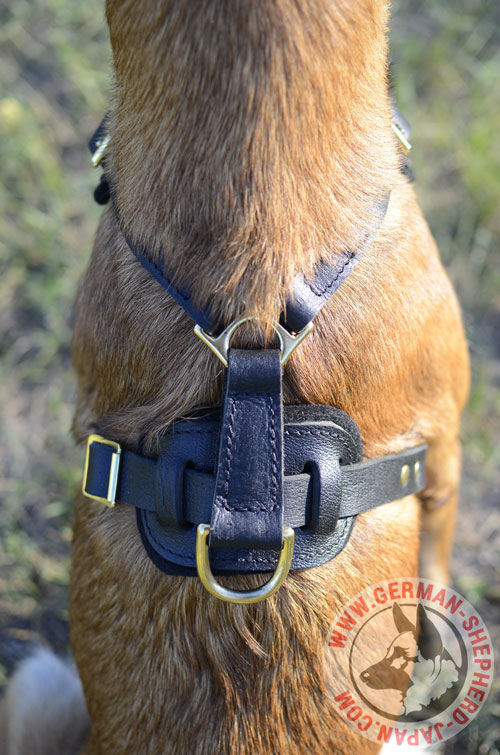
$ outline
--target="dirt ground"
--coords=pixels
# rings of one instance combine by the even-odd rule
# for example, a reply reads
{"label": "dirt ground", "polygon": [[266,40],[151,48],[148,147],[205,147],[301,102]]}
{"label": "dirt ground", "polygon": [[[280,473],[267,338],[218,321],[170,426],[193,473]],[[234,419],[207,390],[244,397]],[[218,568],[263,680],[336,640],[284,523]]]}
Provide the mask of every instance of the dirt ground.
{"label": "dirt ground", "polygon": [[[76,392],[70,357],[72,308],[78,281],[87,260],[100,211],[91,199],[96,177],[89,165],[86,142],[107,108],[110,87],[109,46],[101,3],[95,0],[80,4],[57,0],[13,1],[0,7],[0,207],[2,211],[0,247],[0,685],[33,644],[44,642],[62,654],[69,653],[67,602],[73,495],[81,476],[82,453],[75,448],[69,431]],[[391,39],[397,102],[413,126],[414,161],[419,197],[461,301],[471,354],[473,375],[471,395],[463,422],[464,467],[460,509],[452,563],[454,585],[475,606],[487,623],[495,647],[500,648],[500,215],[500,170],[498,82],[500,78],[500,7],[496,0],[399,0],[396,4]],[[447,753],[500,753],[500,679],[477,720],[447,746]]]}

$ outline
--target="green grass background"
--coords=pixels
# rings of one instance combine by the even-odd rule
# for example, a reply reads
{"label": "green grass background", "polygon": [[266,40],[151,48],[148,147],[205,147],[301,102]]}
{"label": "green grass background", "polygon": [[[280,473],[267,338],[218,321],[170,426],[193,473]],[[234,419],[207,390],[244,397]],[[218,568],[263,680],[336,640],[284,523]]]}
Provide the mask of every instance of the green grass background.
{"label": "green grass background", "polygon": [[[86,142],[107,108],[110,85],[110,54],[102,0],[78,3],[61,0],[14,0],[0,5],[0,658],[0,684],[29,644],[43,640],[60,652],[68,651],[67,592],[73,494],[81,475],[81,453],[75,450],[69,431],[76,391],[69,352],[75,290],[88,258],[100,211],[91,198],[97,175],[89,165]],[[473,385],[463,425],[464,479],[453,566],[455,583],[486,619],[496,646],[500,646],[500,260],[500,99],[500,3],[496,0],[396,0],[391,37],[396,100],[413,127],[413,158],[419,197],[461,301],[472,357]],[[446,751],[493,755],[500,751],[500,693],[498,684],[478,722],[470,726]]]}

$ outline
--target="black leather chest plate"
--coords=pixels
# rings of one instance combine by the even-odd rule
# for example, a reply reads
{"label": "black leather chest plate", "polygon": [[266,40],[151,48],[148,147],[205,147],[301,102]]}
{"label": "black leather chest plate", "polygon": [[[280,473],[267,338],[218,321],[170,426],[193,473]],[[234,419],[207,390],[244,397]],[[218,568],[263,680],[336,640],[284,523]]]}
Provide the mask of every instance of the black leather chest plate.
{"label": "black leather chest plate", "polygon": [[[327,406],[302,405],[284,407],[284,523],[295,527],[295,546],[291,569],[309,568],[330,561],[342,550],[348,539],[356,517],[337,518],[341,500],[341,464],[351,465],[361,460],[362,448],[359,432],[354,422],[342,411]],[[168,574],[196,575],[195,558],[196,527],[192,522],[209,521],[215,488],[220,419],[219,412],[212,412],[202,418],[175,423],[161,441],[155,489],[156,512],[137,509],[138,524],[142,540],[149,555],[158,567]],[[279,554],[272,550],[241,550],[220,547],[209,549],[213,573],[231,574],[274,571]]]}

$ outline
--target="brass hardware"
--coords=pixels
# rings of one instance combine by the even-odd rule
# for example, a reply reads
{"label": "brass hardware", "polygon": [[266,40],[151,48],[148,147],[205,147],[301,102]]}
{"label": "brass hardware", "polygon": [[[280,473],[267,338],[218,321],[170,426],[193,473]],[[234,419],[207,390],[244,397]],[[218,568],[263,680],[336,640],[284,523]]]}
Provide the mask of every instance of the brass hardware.
{"label": "brass hardware", "polygon": [[199,578],[204,586],[211,595],[226,602],[241,604],[249,604],[258,602],[266,599],[276,592],[282,584],[288,574],[292,560],[295,534],[293,528],[287,526],[283,526],[283,547],[274,573],[269,581],[260,587],[250,591],[237,591],[226,588],[219,584],[212,573],[209,562],[208,538],[210,531],[210,524],[198,524],[196,544],[196,564]]}
{"label": "brass hardware", "polygon": [[110,134],[105,134],[102,138],[97,141],[96,144],[97,149],[95,151],[92,155],[91,159],[93,167],[98,167],[110,142]]}
{"label": "brass hardware", "polygon": [[418,461],[416,461],[414,465],[414,477],[416,482],[418,482],[418,478],[420,470],[420,462]]}
{"label": "brass hardware", "polygon": [[412,147],[411,143],[407,139],[403,131],[397,124],[393,122],[392,124],[392,128],[394,132],[400,143],[402,149],[405,154],[407,154],[411,151]]}
{"label": "brass hardware", "polygon": [[[239,326],[248,321],[256,319],[250,315],[241,318],[233,322],[218,336],[214,337],[208,334],[198,324],[194,328],[194,332],[211,350],[220,360],[226,368],[229,365],[227,360],[231,337],[234,332]],[[281,363],[283,367],[295,349],[313,329],[313,322],[308,323],[299,333],[295,334],[291,333],[279,323],[275,322],[272,326],[280,339]]]}
{"label": "brass hardware", "polygon": [[[119,468],[121,449],[120,445],[116,442],[108,440],[96,434],[92,434],[88,437],[86,451],[82,489],[83,494],[87,497],[100,502],[111,508],[115,506],[116,492],[117,488]],[[115,449],[111,457],[107,497],[94,496],[86,492],[86,487],[90,453],[90,446],[95,442],[110,446]]]}
{"label": "brass hardware", "polygon": [[410,469],[409,465],[404,465],[401,469],[401,473],[400,477],[401,481],[401,484],[404,488],[408,482],[410,474]]}

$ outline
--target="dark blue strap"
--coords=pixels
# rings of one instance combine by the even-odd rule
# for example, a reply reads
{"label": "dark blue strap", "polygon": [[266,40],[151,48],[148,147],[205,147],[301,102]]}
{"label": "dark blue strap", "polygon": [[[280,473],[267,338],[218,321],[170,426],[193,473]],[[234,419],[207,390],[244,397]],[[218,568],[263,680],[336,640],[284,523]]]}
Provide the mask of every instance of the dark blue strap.
{"label": "dark blue strap", "polygon": [[180,305],[193,321],[210,334],[217,332],[222,329],[219,315],[208,306],[201,309],[193,303],[191,291],[186,287],[181,287],[173,283],[172,274],[165,268],[160,260],[165,256],[161,251],[156,253],[154,249],[150,249],[138,242],[131,239],[124,229],[117,208],[114,183],[106,173],[106,178],[118,227],[130,250],[145,269],[169,294]]}
{"label": "dark blue strap", "polygon": [[210,547],[269,549],[280,550],[282,546],[283,526],[283,433],[280,350],[276,349],[256,350],[230,349],[228,358],[221,423],[215,492],[210,525]]}
{"label": "dark blue strap", "polygon": [[322,261],[316,265],[312,280],[308,280],[300,273],[294,280],[293,296],[287,301],[282,323],[291,331],[298,332],[311,322],[325,304],[338,289],[355,267],[369,247],[376,235],[385,217],[390,196],[388,193],[382,201],[373,207],[373,224],[356,250],[347,251],[341,260],[334,265]]}
{"label": "dark blue strap", "polygon": [[[119,473],[115,501],[128,502],[142,509],[155,511],[154,485],[157,469],[157,460],[146,458],[129,451],[121,451],[119,465]],[[114,450],[111,446],[94,441],[89,447],[87,472],[84,491],[89,496],[103,499],[107,498],[112,458]]]}
{"label": "dark blue strap", "polygon": [[[382,225],[388,207],[390,192],[382,200],[374,205],[372,211],[372,223],[356,250],[346,251],[340,260],[334,264],[318,262],[311,280],[306,279],[302,274],[298,274],[295,280],[291,297],[287,300],[281,323],[292,332],[298,333],[312,320],[349,275],[369,247]],[[125,232],[117,212],[113,188],[110,183],[110,189],[118,225],[128,246],[141,264],[168,292],[180,305],[190,317],[208,333],[213,334],[220,332],[224,326],[219,313],[208,306],[202,310],[193,304],[192,293],[188,288],[174,285],[171,273],[165,269],[162,263],[153,261],[153,257],[159,260],[163,255],[133,242]]]}
{"label": "dark blue strap", "polygon": [[[364,237],[355,250],[346,250],[341,259],[334,264],[322,261],[317,264],[311,280],[306,279],[302,274],[298,274],[294,282],[292,295],[287,301],[281,321],[291,332],[298,332],[311,322],[323,306],[338,289],[370,246],[385,218],[390,197],[389,191],[380,201],[374,203],[372,210],[372,220]],[[189,316],[209,334],[215,334],[224,327],[218,312],[214,311],[208,306],[201,310],[193,304],[191,291],[185,286],[174,285],[171,274],[160,261],[154,263],[154,259],[161,260],[165,255],[161,251],[149,249],[130,238],[124,231],[116,206],[113,183],[110,175],[105,171],[106,194],[110,193],[118,225],[130,249],[144,268],[154,277],[183,308]],[[94,153],[98,140],[108,133],[107,123],[108,113],[92,137],[88,147]],[[410,132],[409,125],[391,99],[394,121],[407,137]]]}
{"label": "dark blue strap", "polygon": [[141,264],[165,289],[177,302],[191,318],[194,322],[202,327],[206,332],[211,333],[218,332],[221,328],[217,315],[211,311],[210,307],[200,309],[194,305],[190,289],[175,286],[170,275],[159,262],[155,263],[151,258],[151,251],[142,248],[133,242],[121,231],[129,247]]}

